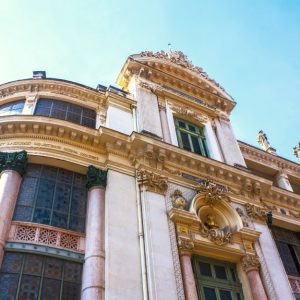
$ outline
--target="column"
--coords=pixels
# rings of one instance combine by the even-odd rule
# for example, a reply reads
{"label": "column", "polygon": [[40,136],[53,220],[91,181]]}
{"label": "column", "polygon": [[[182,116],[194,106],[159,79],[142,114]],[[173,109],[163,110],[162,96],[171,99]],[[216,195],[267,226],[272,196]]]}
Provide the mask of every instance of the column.
{"label": "column", "polygon": [[97,299],[104,299],[104,279],[105,273],[104,269],[105,263],[104,242],[105,236],[104,228],[105,222],[105,189],[106,185],[107,171],[100,170],[93,166],[88,166],[87,181],[88,195],[86,229],[86,239],[85,260],[83,268],[82,289],[82,300]]}
{"label": "column", "polygon": [[171,137],[168,122],[166,111],[166,104],[164,100],[158,99],[158,103],[160,118],[162,127],[163,139],[165,142],[171,144]]}
{"label": "column", "polygon": [[179,249],[180,261],[183,280],[184,289],[185,297],[186,300],[197,300],[199,299],[197,293],[194,275],[192,267],[191,258],[191,250],[193,249],[194,245],[193,241],[183,239],[179,239],[178,243]]}
{"label": "column", "polygon": [[6,153],[0,152],[0,215],[0,266],[1,266],[4,253],[5,242],[7,238],[10,228],[15,206],[21,182],[21,177],[24,173],[26,169],[27,163],[27,154],[25,150],[20,152]]}
{"label": "column", "polygon": [[259,265],[260,265],[258,257],[255,255],[246,254],[242,259],[241,261],[243,269],[246,273],[248,278],[252,294],[253,300],[268,300],[268,299],[265,292],[259,272]]}
{"label": "column", "polygon": [[291,186],[289,181],[288,178],[287,174],[285,174],[283,170],[281,170],[277,173],[276,178],[276,180],[279,187],[286,190],[293,192],[292,186]]}

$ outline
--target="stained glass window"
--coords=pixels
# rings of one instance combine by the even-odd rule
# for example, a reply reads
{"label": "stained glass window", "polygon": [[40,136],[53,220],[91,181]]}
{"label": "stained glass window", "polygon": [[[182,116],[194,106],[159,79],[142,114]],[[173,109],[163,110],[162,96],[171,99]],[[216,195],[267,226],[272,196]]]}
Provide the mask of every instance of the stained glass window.
{"label": "stained glass window", "polygon": [[197,290],[200,299],[207,300],[243,300],[241,284],[238,279],[235,268],[235,265],[226,262],[210,259],[203,257],[197,256],[193,256],[193,267],[195,278]]}
{"label": "stained glass window", "polygon": [[21,114],[23,110],[24,104],[24,100],[20,101],[14,102],[11,102],[0,106],[0,116],[12,115]]}
{"label": "stained glass window", "polygon": [[59,259],[38,255],[22,253],[6,253],[4,257],[2,268],[0,272],[0,299],[22,299],[26,300],[30,299],[57,300],[73,300],[80,299],[81,276],[82,270],[82,265],[79,263],[72,262]]}
{"label": "stained glass window", "polygon": [[47,166],[32,164],[28,164],[27,171],[24,176],[20,190],[14,215],[14,220],[39,223],[76,231],[84,232],[86,208],[86,197],[85,176],[70,171]]}
{"label": "stained glass window", "polygon": [[50,99],[39,99],[35,111],[35,115],[40,115],[63,120],[82,125],[87,127],[94,128],[96,123],[96,111],[86,108],[70,103],[62,101]]}
{"label": "stained glass window", "polygon": [[203,128],[198,127],[185,121],[175,119],[175,123],[177,136],[179,145],[179,147],[192,152],[199,154],[203,156],[209,157],[209,152],[207,147],[206,140],[205,136],[203,132]]}

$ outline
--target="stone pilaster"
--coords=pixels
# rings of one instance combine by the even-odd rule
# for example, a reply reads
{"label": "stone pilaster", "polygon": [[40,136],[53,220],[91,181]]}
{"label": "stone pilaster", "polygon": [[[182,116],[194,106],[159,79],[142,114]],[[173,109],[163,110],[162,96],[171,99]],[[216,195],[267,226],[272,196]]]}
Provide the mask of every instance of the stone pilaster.
{"label": "stone pilaster", "polygon": [[105,287],[104,283],[105,273],[105,244],[104,246],[105,236],[105,191],[107,176],[107,171],[100,170],[93,166],[89,166],[87,174],[87,182],[86,186],[88,190],[87,216],[86,221],[86,241],[85,260],[83,268],[82,289],[82,299],[104,299],[105,296],[104,291]]}
{"label": "stone pilaster", "polygon": [[0,215],[0,266],[1,266],[4,253],[5,242],[7,238],[9,231],[18,194],[21,183],[22,177],[26,169],[27,161],[27,155],[26,151],[17,152],[9,153],[0,152]]}
{"label": "stone pilaster", "polygon": [[260,263],[258,257],[255,255],[250,254],[246,254],[241,260],[243,270],[247,273],[247,275],[251,289],[252,295],[254,300],[266,300],[268,299],[265,292],[259,272]]}
{"label": "stone pilaster", "polygon": [[158,99],[158,103],[160,118],[161,123],[162,127],[163,140],[167,143],[171,144],[171,138],[169,126],[166,111],[166,104],[164,100],[160,99]]}

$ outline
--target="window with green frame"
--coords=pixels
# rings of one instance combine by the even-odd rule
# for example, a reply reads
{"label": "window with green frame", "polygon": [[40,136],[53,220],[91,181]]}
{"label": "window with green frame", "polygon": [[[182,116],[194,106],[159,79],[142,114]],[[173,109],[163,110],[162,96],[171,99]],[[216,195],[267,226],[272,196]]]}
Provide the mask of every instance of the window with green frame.
{"label": "window with green frame", "polygon": [[220,261],[198,256],[194,256],[192,261],[195,278],[199,299],[206,300],[243,300],[242,287],[237,275],[235,265],[227,262]]}
{"label": "window with green frame", "polygon": [[30,222],[39,223],[80,232],[84,232],[85,226],[86,203],[87,199],[86,186],[86,176],[66,170],[53,167],[34,164],[29,164],[23,178],[18,197],[13,219],[17,221]]}
{"label": "window with green frame", "polygon": [[55,300],[53,299],[73,300],[80,299],[82,264],[46,256],[32,254],[22,253],[7,252],[4,256],[0,274],[0,299],[32,299]]}
{"label": "window with green frame", "polygon": [[206,140],[205,136],[203,132],[203,128],[198,127],[186,121],[178,119],[175,119],[175,124],[179,147],[192,152],[199,154],[203,156],[209,157],[209,152],[207,147]]}

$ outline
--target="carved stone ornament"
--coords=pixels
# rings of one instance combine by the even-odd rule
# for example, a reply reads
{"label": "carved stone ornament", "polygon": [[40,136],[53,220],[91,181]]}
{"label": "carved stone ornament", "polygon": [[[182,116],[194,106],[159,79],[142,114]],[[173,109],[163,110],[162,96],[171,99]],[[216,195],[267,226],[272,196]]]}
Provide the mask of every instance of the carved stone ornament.
{"label": "carved stone ornament", "polygon": [[178,239],[178,247],[180,252],[189,252],[193,250],[194,246],[194,242],[189,239],[179,238]]}
{"label": "carved stone ornament", "polygon": [[217,203],[223,200],[229,201],[229,199],[226,195],[226,191],[218,185],[215,182],[208,178],[208,179],[202,182],[196,189],[199,194],[203,194],[205,199],[206,200],[208,205],[213,206]]}
{"label": "carved stone ornament", "polygon": [[4,152],[0,152],[0,172],[1,172],[5,170],[13,170],[17,172],[22,176],[25,173],[27,164],[27,152],[25,151],[21,151],[19,152],[14,152],[8,153]]}
{"label": "carved stone ornament", "polygon": [[197,113],[193,110],[187,107],[183,107],[177,106],[172,105],[171,107],[172,111],[180,115],[188,117],[190,120],[191,118],[199,122],[204,123],[208,121],[208,118],[205,116],[201,115]]}
{"label": "carved stone ornament", "polygon": [[236,210],[239,215],[240,216],[244,227],[249,227],[249,221],[247,217],[244,213],[244,212],[241,208],[237,207]]}
{"label": "carved stone ornament", "polygon": [[198,74],[207,80],[211,82],[219,88],[224,91],[224,88],[218,83],[214,80],[210,78],[206,72],[204,72],[202,68],[193,65],[193,63],[189,60],[188,60],[187,56],[180,51],[173,51],[167,52],[163,51],[155,52],[149,51],[145,51],[140,53],[141,58],[142,57],[151,57],[156,58],[174,63],[180,66],[190,70]]}
{"label": "carved stone ornament", "polygon": [[220,229],[216,228],[210,229],[202,223],[201,224],[201,235],[204,237],[209,239],[214,243],[220,246],[220,245],[224,245],[230,243],[231,241],[232,234],[230,230],[231,229],[227,227]]}
{"label": "carved stone ornament", "polygon": [[155,173],[151,172],[152,171],[141,170],[140,172],[139,170],[137,174],[138,184],[146,186],[147,190],[157,193],[161,194],[165,194],[168,187],[167,180],[167,178]]}
{"label": "carved stone ornament", "polygon": [[245,272],[248,272],[254,270],[258,270],[260,266],[259,258],[255,255],[246,254],[246,255],[242,257],[241,261],[242,267]]}
{"label": "carved stone ornament", "polygon": [[171,199],[173,207],[179,209],[185,210],[187,207],[187,202],[185,198],[183,196],[181,191],[179,190],[175,190],[173,194],[171,195]]}
{"label": "carved stone ornament", "polygon": [[145,89],[149,90],[154,93],[156,90],[160,88],[158,85],[144,81],[140,80],[139,79],[138,84],[139,86]]}
{"label": "carved stone ornament", "polygon": [[107,171],[103,170],[101,170],[91,165],[91,166],[88,167],[87,176],[87,180],[86,187],[89,189],[96,186],[105,187],[106,187],[107,179]]}
{"label": "carved stone ornament", "polygon": [[254,205],[247,203],[245,207],[246,207],[246,211],[249,217],[254,218],[252,219],[266,220],[268,212],[266,210]]}

